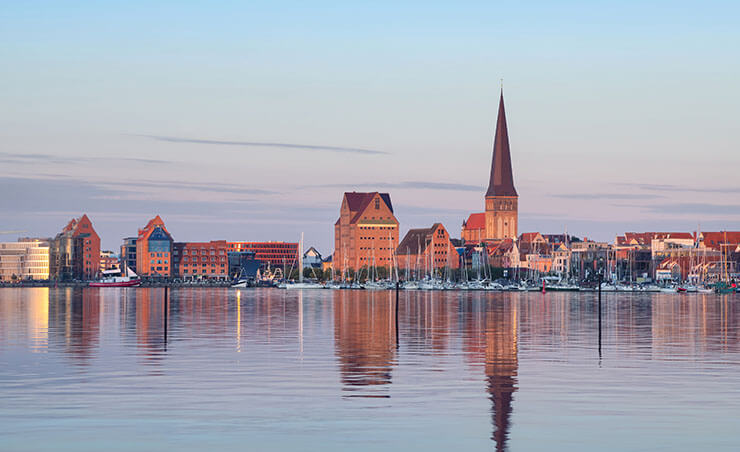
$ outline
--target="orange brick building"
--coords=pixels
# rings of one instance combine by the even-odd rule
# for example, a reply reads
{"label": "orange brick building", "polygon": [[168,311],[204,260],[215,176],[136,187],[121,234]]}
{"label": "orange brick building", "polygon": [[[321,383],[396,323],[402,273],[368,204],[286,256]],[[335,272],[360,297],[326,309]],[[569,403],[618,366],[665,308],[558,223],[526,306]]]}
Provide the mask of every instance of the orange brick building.
{"label": "orange brick building", "polygon": [[158,214],[155,218],[151,219],[143,229],[139,229],[136,244],[137,273],[141,276],[160,277],[170,277],[172,274],[172,266],[171,262],[173,241],[172,237],[167,230],[162,219]]}
{"label": "orange brick building", "polygon": [[69,278],[92,279],[97,278],[100,268],[100,239],[87,215],[83,213],[81,217],[71,220],[50,243],[50,273],[52,278],[63,279]]}
{"label": "orange brick building", "polygon": [[172,256],[173,270],[173,276],[185,279],[210,278],[211,279],[228,279],[228,260],[227,256],[228,248],[228,243],[224,240],[219,241],[203,242],[177,242],[173,244],[173,252]]}
{"label": "orange brick building", "polygon": [[441,223],[436,223],[429,228],[413,229],[409,230],[397,248],[397,258],[399,269],[421,270],[425,269],[449,267],[455,269],[459,268],[460,260],[456,249],[451,242],[449,233]]}
{"label": "orange brick building", "polygon": [[333,256],[333,265],[336,274],[341,275],[345,270],[352,269],[357,270],[365,266],[391,267],[393,262],[393,256],[399,241],[399,223],[394,214],[390,197],[388,193],[371,192],[366,193],[348,192],[344,194],[340,212],[340,216],[335,225],[335,248]]}
{"label": "orange brick building", "polygon": [[298,253],[298,242],[227,242],[227,251],[237,252],[246,251],[250,251],[255,252],[255,258],[265,264],[268,264],[272,267],[292,267],[297,265]]}

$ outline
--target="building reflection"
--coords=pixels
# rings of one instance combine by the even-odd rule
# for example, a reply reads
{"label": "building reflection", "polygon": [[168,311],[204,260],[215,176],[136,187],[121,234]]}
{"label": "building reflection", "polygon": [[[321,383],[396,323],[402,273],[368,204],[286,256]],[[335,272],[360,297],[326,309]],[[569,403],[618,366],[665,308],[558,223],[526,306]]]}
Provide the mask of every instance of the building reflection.
{"label": "building reflection", "polygon": [[483,363],[488,395],[492,405],[491,409],[493,429],[492,439],[498,452],[507,449],[513,405],[513,395],[517,390],[518,357],[517,316],[518,302],[508,295],[481,298],[480,294],[470,294],[460,305],[464,335],[464,346],[466,354],[475,364]]}
{"label": "building reflection", "polygon": [[380,292],[334,291],[334,326],[335,352],[338,357],[342,382],[345,385],[343,389],[352,393],[350,397],[390,397],[375,390],[367,391],[370,387],[381,387],[391,383],[392,367],[395,357],[395,326],[393,293],[386,291]]}
{"label": "building reflection", "polygon": [[51,289],[49,295],[49,320],[50,342],[57,344],[63,344],[64,349],[72,356],[84,362],[91,358],[94,351],[99,345],[100,325],[100,306],[99,291],[95,290],[72,288],[65,288],[61,289]]}

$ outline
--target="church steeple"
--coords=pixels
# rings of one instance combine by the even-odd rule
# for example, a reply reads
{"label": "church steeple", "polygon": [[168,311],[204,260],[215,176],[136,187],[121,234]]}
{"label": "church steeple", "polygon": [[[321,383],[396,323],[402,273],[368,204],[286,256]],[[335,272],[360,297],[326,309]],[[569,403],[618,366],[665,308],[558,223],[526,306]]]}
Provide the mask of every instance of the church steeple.
{"label": "church steeple", "polygon": [[496,129],[495,134],[491,170],[488,188],[485,197],[501,196],[518,196],[514,186],[508,135],[503,95],[503,89],[501,92]]}

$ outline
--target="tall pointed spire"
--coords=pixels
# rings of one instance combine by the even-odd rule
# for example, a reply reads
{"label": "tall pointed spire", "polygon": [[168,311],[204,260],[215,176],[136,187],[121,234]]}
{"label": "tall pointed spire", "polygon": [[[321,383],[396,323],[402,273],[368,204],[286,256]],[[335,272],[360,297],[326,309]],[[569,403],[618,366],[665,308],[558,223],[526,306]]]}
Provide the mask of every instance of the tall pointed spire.
{"label": "tall pointed spire", "polygon": [[503,90],[501,90],[500,100],[494,142],[493,154],[489,185],[486,193],[486,197],[497,196],[518,196],[514,186],[508,135],[505,112],[503,94]]}

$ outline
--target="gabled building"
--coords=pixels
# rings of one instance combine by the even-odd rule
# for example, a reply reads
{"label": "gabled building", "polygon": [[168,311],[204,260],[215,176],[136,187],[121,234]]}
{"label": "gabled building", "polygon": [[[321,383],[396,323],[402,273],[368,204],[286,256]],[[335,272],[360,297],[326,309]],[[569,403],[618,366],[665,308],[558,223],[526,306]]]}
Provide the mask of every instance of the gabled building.
{"label": "gabled building", "polygon": [[345,192],[342,201],[339,218],[335,224],[335,248],[333,256],[333,266],[337,276],[350,269],[357,270],[366,266],[388,267],[392,266],[394,252],[398,246],[399,238],[399,223],[394,214],[389,193],[369,192]]}
{"label": "gabled building", "polygon": [[312,268],[317,269],[322,267],[323,258],[319,252],[313,246],[303,253],[303,268]]}
{"label": "gabled building", "polygon": [[449,267],[455,269],[460,267],[459,255],[445,227],[440,223],[436,223],[429,228],[411,229],[407,233],[397,248],[396,253],[399,269],[417,270],[422,272],[426,269]]}
{"label": "gabled building", "polygon": [[155,218],[151,219],[143,229],[139,229],[136,244],[136,271],[140,276],[157,277],[163,277],[167,278],[172,276],[172,261],[173,239],[169,232],[168,232],[162,219],[158,214]]}
{"label": "gabled building", "polygon": [[97,277],[100,269],[100,239],[87,215],[83,213],[81,217],[70,220],[62,230],[50,243],[50,252],[49,266],[50,278],[62,280],[74,279],[89,280]]}

